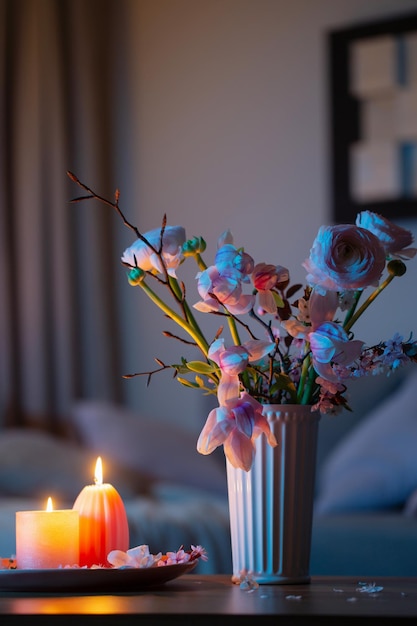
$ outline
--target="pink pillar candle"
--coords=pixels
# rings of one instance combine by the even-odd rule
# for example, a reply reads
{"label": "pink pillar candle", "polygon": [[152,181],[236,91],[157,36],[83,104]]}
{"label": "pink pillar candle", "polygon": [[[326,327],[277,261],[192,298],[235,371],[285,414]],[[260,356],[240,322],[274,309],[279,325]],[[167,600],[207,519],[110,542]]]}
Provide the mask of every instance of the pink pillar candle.
{"label": "pink pillar candle", "polygon": [[129,547],[129,532],[126,511],[121,497],[115,488],[110,484],[102,482],[102,471],[101,458],[97,459],[95,478],[95,484],[84,487],[78,496],[72,508],[80,513],[80,565],[89,567],[93,565],[110,566],[107,560],[109,552],[116,549],[126,551]]}
{"label": "pink pillar candle", "polygon": [[67,565],[71,566],[79,564],[79,515],[77,510],[52,510],[52,502],[49,497],[46,511],[22,511],[16,512],[16,564],[18,569],[45,569],[62,567]]}

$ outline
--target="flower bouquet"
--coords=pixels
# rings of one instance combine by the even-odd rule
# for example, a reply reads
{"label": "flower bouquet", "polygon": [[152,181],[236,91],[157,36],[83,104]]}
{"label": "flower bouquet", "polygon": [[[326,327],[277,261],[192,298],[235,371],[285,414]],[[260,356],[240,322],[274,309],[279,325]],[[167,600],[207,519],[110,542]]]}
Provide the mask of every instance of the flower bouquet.
{"label": "flower bouquet", "polygon": [[[177,324],[182,334],[163,333],[184,346],[193,346],[199,351],[199,358],[190,359],[182,356],[178,363],[167,364],[156,358],[157,369],[128,376],[147,375],[149,385],[154,375],[165,370],[173,371],[177,381],[186,387],[217,396],[218,406],[210,412],[197,443],[199,453],[209,454],[221,444],[232,466],[248,471],[254,460],[256,438],[263,432],[272,447],[277,443],[263,412],[264,404],[302,404],[324,413],[335,413],[344,408],[349,409],[346,393],[349,380],[363,376],[390,373],[408,362],[417,361],[417,341],[397,335],[370,347],[353,333],[352,327],[393,279],[406,273],[406,261],[414,257],[417,250],[411,247],[413,238],[411,233],[375,213],[365,211],[358,214],[355,225],[321,226],[303,266],[306,270],[306,285],[291,285],[289,270],[283,266],[255,261],[245,249],[235,245],[230,230],[220,236],[214,261],[210,266],[203,259],[206,243],[202,237],[187,238],[184,227],[168,225],[164,216],[161,227],[143,234],[127,220],[119,205],[119,191],[111,201],[95,193],[72,173],[67,174],[86,194],[72,201],[95,199],[112,207],[135,235],[135,240],[120,258],[127,270],[129,283],[140,288],[165,315]],[[200,299],[191,305],[187,300],[185,286],[179,276],[181,265],[190,259],[197,265],[196,281]],[[218,315],[220,325],[214,336],[206,339],[196,313]]]}

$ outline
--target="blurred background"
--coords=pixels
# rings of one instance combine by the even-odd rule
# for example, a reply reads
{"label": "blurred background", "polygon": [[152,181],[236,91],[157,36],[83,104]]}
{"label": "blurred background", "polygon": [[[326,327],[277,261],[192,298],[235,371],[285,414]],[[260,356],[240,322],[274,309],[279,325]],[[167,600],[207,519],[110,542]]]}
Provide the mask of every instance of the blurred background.
{"label": "blurred background", "polygon": [[[417,9],[417,0],[223,0],[0,0],[0,239],[0,419],[4,426],[40,422],[55,430],[64,425],[71,405],[78,399],[110,400],[165,421],[174,419],[198,433],[206,418],[209,402],[199,393],[186,390],[164,371],[146,387],[146,377],[123,379],[123,374],[154,369],[154,356],[168,363],[179,361],[184,346],[161,335],[170,325],[140,291],[129,286],[119,258],[134,237],[111,208],[92,202],[69,204],[81,192],[65,173],[70,170],[98,193],[111,199],[119,187],[124,214],[143,232],[159,226],[165,212],[169,223],[183,225],[189,237],[201,234],[207,241],[206,263],[212,264],[219,234],[230,227],[237,246],[242,246],[258,261],[288,266],[293,281],[304,281],[303,263],[321,223],[332,223],[329,86],[327,38],[330,31],[381,18],[397,17]],[[370,343],[389,338],[397,331],[407,337],[416,325],[415,267],[385,292],[371,314],[357,325],[357,335]],[[189,302],[197,301],[194,263],[186,264],[180,276],[187,281]],[[394,220],[417,233],[417,219]],[[213,320],[202,319],[208,330],[214,332]]]}

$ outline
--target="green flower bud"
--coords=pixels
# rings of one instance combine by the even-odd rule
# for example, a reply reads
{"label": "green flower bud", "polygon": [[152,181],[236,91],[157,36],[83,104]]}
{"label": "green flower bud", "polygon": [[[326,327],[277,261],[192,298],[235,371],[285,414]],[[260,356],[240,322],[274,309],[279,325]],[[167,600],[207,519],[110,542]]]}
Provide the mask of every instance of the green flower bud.
{"label": "green flower bud", "polygon": [[204,252],[206,248],[206,244],[205,240],[201,237],[194,237],[190,239],[183,244],[182,250],[185,257],[193,256],[196,254],[200,254]]}
{"label": "green flower bud", "polygon": [[391,260],[387,265],[387,269],[390,274],[396,276],[402,276],[406,273],[407,269],[405,263],[398,259],[394,259],[396,260]]}
{"label": "green flower bud", "polygon": [[145,276],[145,272],[142,269],[138,268],[133,268],[128,272],[127,277],[128,275],[128,281],[131,286],[137,286],[143,281]]}

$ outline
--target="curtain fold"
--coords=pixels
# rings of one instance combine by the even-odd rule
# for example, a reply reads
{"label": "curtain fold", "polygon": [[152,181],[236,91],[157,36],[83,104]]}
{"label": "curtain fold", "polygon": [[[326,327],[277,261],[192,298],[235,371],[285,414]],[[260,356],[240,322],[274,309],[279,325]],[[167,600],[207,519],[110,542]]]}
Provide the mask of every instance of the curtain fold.
{"label": "curtain fold", "polygon": [[0,295],[0,419],[5,423],[22,425],[31,420],[42,421],[50,429],[60,428],[74,399],[85,397],[99,397],[115,401],[122,401],[120,338],[115,279],[120,270],[116,262],[115,221],[111,211],[92,202],[70,205],[69,199],[82,193],[65,175],[68,169],[95,187],[102,195],[112,196],[115,186],[113,178],[115,145],[114,128],[120,126],[120,109],[114,106],[116,82],[118,87],[117,98],[123,98],[115,72],[124,53],[122,30],[117,28],[124,16],[121,4],[110,0],[0,0],[1,37],[0,76],[2,87],[0,107]]}

